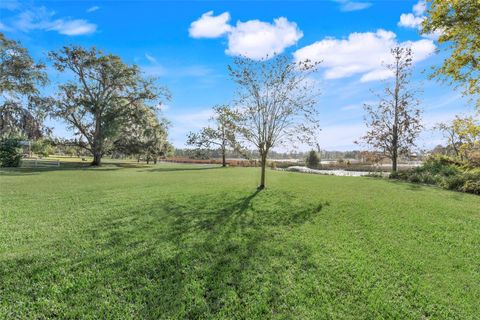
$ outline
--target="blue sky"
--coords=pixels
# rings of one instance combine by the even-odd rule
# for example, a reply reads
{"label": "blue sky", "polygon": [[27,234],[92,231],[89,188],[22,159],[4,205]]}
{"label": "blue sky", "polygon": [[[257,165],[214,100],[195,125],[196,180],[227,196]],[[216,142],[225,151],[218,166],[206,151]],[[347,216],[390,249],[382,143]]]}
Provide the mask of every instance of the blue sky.
{"label": "blue sky", "polygon": [[[455,114],[471,112],[473,108],[458,92],[427,77],[422,71],[442,62],[442,54],[435,54],[436,45],[434,35],[423,37],[418,34],[418,25],[423,16],[422,3],[417,1],[348,1],[344,0],[306,1],[50,1],[17,1],[1,0],[0,5],[0,31],[28,48],[35,59],[46,61],[46,52],[71,44],[96,47],[121,56],[125,62],[138,64],[147,74],[159,77],[159,83],[165,85],[171,90],[173,97],[167,104],[163,113],[171,121],[170,138],[176,147],[184,147],[186,134],[191,130],[197,130],[208,123],[212,105],[230,102],[235,89],[227,74],[227,66],[238,53],[256,58],[268,53],[283,52],[297,59],[323,59],[322,67],[315,78],[322,93],[318,106],[321,117],[322,131],[320,135],[321,147],[331,150],[359,149],[353,142],[365,131],[362,103],[376,101],[370,90],[379,90],[388,76],[382,69],[381,62],[388,58],[388,47],[399,43],[413,46],[416,60],[413,84],[424,88],[421,96],[425,127],[429,129],[437,122],[451,119]],[[441,136],[426,129],[419,142],[419,147],[429,148],[441,141]],[[58,136],[71,136],[60,121],[49,121]],[[45,93],[52,93],[56,82],[63,80],[62,76],[49,69],[52,85],[45,89]]]}

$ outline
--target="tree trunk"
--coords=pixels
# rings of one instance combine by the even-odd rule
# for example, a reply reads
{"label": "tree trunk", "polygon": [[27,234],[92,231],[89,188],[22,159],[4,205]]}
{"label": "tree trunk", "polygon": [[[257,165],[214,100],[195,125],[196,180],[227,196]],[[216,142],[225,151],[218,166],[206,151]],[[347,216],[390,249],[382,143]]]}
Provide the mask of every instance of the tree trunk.
{"label": "tree trunk", "polygon": [[99,166],[101,163],[101,153],[97,150],[95,150],[93,156],[93,160],[91,164],[93,166]]}
{"label": "tree trunk", "polygon": [[92,147],[94,160],[93,158],[92,166],[98,166],[101,164],[102,150],[101,129],[101,122],[100,117],[98,111],[96,112],[95,127],[95,131],[93,137],[93,145]]}
{"label": "tree trunk", "polygon": [[222,167],[226,167],[226,152],[225,148],[222,148]]}
{"label": "tree trunk", "polygon": [[392,172],[396,173],[397,171],[397,154],[395,151],[394,154],[392,157]]}
{"label": "tree trunk", "polygon": [[264,189],[265,187],[266,163],[266,159],[267,157],[266,152],[262,153],[261,151],[261,179],[260,184],[257,189],[260,190]]}
{"label": "tree trunk", "polygon": [[156,155],[153,159],[155,165],[156,164],[157,164],[158,159]]}

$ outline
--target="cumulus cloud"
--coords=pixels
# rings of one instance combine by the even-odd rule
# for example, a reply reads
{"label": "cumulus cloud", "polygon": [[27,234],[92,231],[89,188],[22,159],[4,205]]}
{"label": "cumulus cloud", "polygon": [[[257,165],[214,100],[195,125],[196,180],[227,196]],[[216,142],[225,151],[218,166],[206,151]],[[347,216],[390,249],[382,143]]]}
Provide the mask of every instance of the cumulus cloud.
{"label": "cumulus cloud", "polygon": [[242,55],[254,59],[259,59],[276,54],[282,53],[286,48],[296,44],[299,39],[303,37],[303,32],[298,28],[296,23],[288,21],[288,19],[281,17],[274,19],[273,23],[264,22],[259,20],[251,20],[244,22],[238,21],[235,26],[229,24],[230,14],[225,12],[217,16],[213,16],[213,11],[206,12],[197,20],[191,23],[189,31],[190,36],[194,38],[217,38],[223,36],[227,37],[228,46],[225,52],[230,55],[237,56]]}
{"label": "cumulus cloud", "polygon": [[328,79],[336,79],[348,77],[355,75],[361,75],[360,81],[365,82],[386,79],[392,76],[390,72],[384,68],[383,63],[389,63],[393,60],[389,50],[397,45],[411,47],[413,52],[413,61],[418,62],[424,60],[435,52],[435,46],[432,40],[424,39],[417,41],[408,41],[400,43],[397,41],[395,33],[380,29],[375,32],[357,33],[350,34],[347,39],[343,39],[327,38],[297,50],[293,55],[297,61],[308,59],[315,61],[322,61],[321,67],[325,69],[324,76]]}
{"label": "cumulus cloud", "polygon": [[217,16],[213,16],[213,11],[208,11],[202,15],[199,19],[191,23],[189,30],[189,35],[194,38],[216,38],[221,36],[225,34],[230,31],[232,27],[228,23],[230,19],[230,15],[227,11]]}
{"label": "cumulus cloud", "polygon": [[[417,29],[421,32],[422,23],[425,18],[424,14],[426,10],[426,3],[424,0],[420,0],[419,2],[412,7],[412,13],[405,13],[401,14],[400,19],[398,26]],[[421,33],[422,37],[432,40],[436,40],[442,35],[443,31],[441,30],[436,30],[431,33]]]}
{"label": "cumulus cloud", "polygon": [[72,36],[95,33],[97,26],[83,19],[74,19],[66,18],[54,19],[55,12],[47,10],[45,7],[34,7],[19,14],[13,23],[16,28],[22,31],[27,32],[34,30],[56,31],[61,34]]}
{"label": "cumulus cloud", "polygon": [[415,15],[418,16],[422,16],[424,13],[426,9],[426,2],[424,0],[420,0],[417,4],[414,5],[412,9]]}
{"label": "cumulus cloud", "polygon": [[426,4],[424,0],[419,0],[419,2],[415,4],[412,8],[412,13],[405,13],[401,14],[400,19],[398,23],[398,26],[409,28],[413,28],[420,29],[422,23],[425,18],[424,13],[426,9]]}
{"label": "cumulus cloud", "polygon": [[256,20],[252,20],[245,22],[237,22],[237,24],[228,35],[228,48],[225,53],[232,55],[243,55],[253,59],[261,59],[268,55],[271,56],[275,54],[282,53],[286,48],[296,44],[299,39],[303,37],[303,32],[297,28],[296,23],[288,21],[285,17],[281,17],[274,20],[273,24]]}
{"label": "cumulus cloud", "polygon": [[416,28],[420,27],[425,17],[421,16],[415,16],[414,14],[410,13],[405,13],[400,15],[400,20],[398,23],[399,26],[410,28]]}

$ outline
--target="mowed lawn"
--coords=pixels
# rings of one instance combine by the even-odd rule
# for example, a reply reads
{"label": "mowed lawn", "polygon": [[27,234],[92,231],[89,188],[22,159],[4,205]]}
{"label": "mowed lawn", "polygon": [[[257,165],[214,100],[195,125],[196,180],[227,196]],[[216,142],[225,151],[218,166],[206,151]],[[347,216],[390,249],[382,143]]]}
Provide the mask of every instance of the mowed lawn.
{"label": "mowed lawn", "polygon": [[268,189],[257,193],[258,168],[215,168],[200,166],[166,164],[125,168],[116,164],[97,169],[0,170],[0,318],[10,319],[79,318],[140,319],[478,319],[480,315],[480,197],[410,184],[370,178],[321,176],[273,171],[267,171]]}

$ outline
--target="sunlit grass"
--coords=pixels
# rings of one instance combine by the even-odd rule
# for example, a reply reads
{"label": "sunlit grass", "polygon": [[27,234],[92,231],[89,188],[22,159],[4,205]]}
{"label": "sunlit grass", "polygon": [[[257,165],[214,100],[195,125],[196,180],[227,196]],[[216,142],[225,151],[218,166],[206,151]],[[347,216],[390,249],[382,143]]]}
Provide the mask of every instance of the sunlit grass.
{"label": "sunlit grass", "polygon": [[480,197],[409,184],[369,178],[324,176],[268,171],[267,190],[255,192],[259,169],[164,164],[151,166],[112,162],[101,168],[23,169],[0,171],[0,318],[140,318],[219,319],[232,318],[351,319],[396,318],[400,319],[445,318],[472,319],[480,314]]}

